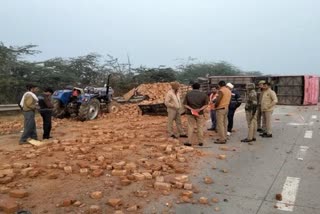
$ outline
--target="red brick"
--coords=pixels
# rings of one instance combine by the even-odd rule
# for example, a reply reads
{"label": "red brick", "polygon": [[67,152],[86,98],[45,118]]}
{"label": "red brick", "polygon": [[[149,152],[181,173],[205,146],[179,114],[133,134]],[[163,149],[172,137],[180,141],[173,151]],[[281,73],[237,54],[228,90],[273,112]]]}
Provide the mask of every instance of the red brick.
{"label": "red brick", "polygon": [[101,214],[102,212],[102,210],[100,206],[98,205],[91,205],[89,208],[89,214]]}
{"label": "red brick", "polygon": [[72,167],[70,166],[65,166],[64,169],[65,173],[69,174],[72,173]]}
{"label": "red brick", "polygon": [[95,191],[97,192],[92,192],[90,195],[91,198],[94,199],[101,199],[103,197],[103,193],[100,191]]}
{"label": "red brick", "polygon": [[140,181],[144,180],[145,178],[146,177],[142,174],[138,173],[133,173],[135,174],[131,174],[134,176],[135,180]]}
{"label": "red brick", "polygon": [[199,202],[201,204],[208,204],[208,198],[202,197],[200,197]]}
{"label": "red brick", "polygon": [[92,172],[92,176],[97,177],[101,176],[102,174],[103,176],[104,170],[100,169],[97,169]]}
{"label": "red brick", "polygon": [[126,164],[126,162],[125,161],[121,161],[117,163],[113,163],[112,165],[114,169],[123,169],[123,168]]}
{"label": "red brick", "polygon": [[112,171],[112,175],[115,176],[123,176],[127,175],[127,170],[116,170],[116,169]]}
{"label": "red brick", "polygon": [[184,189],[189,190],[193,189],[192,188],[192,184],[188,183],[185,183],[184,185]]}
{"label": "red brick", "polygon": [[79,170],[80,174],[81,175],[88,175],[89,170],[86,168],[82,168]]}
{"label": "red brick", "polygon": [[0,199],[0,212],[1,210],[4,211],[6,213],[13,213],[17,211],[19,207],[15,200],[8,198],[4,199]]}
{"label": "red brick", "polygon": [[181,196],[185,196],[189,198],[192,198],[193,196],[193,192],[191,191],[183,191],[181,194]]}
{"label": "red brick", "polygon": [[13,181],[13,177],[5,176],[7,177],[1,178],[0,179],[0,184],[7,184]]}
{"label": "red brick", "polygon": [[207,184],[212,184],[213,183],[213,179],[210,177],[206,176],[204,179],[204,183]]}
{"label": "red brick", "polygon": [[106,204],[107,204],[115,208],[120,207],[118,206],[122,205],[122,200],[118,198],[111,198],[107,200]]}
{"label": "red brick", "polygon": [[46,177],[49,179],[57,179],[58,178],[58,174],[56,173],[51,173]]}
{"label": "red brick", "polygon": [[9,193],[10,196],[16,198],[23,198],[28,196],[28,192],[25,190],[11,190]]}
{"label": "red brick", "polygon": [[171,184],[162,182],[155,182],[154,184],[154,188],[157,190],[165,190],[170,191],[171,189]]}

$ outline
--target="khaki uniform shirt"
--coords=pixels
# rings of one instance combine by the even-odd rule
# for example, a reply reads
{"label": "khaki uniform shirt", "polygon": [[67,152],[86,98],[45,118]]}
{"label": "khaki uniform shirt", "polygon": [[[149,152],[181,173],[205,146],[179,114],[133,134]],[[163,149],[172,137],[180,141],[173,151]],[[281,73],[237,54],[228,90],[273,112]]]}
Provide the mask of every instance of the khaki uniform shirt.
{"label": "khaki uniform shirt", "polygon": [[273,111],[275,107],[276,103],[277,105],[278,100],[277,96],[275,92],[269,88],[270,89],[265,90],[262,95],[261,104],[261,110],[262,112],[269,111]]}

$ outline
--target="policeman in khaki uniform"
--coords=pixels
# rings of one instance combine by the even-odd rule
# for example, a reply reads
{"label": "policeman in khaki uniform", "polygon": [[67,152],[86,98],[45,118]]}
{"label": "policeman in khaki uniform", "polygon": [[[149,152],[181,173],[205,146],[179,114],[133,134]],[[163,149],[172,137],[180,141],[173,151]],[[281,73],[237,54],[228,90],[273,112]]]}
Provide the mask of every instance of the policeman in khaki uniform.
{"label": "policeman in khaki uniform", "polygon": [[257,122],[257,108],[258,104],[257,99],[257,94],[255,90],[255,84],[253,83],[249,83],[246,85],[247,93],[247,98],[245,108],[247,124],[248,124],[248,137],[244,139],[240,142],[249,143],[251,146],[253,141],[256,141],[255,134],[256,136]]}
{"label": "policeman in khaki uniform", "polygon": [[182,104],[180,98],[179,88],[180,84],[177,82],[172,82],[171,84],[171,88],[166,95],[165,100],[165,104],[167,108],[168,116],[167,131],[168,129],[169,136],[173,138],[177,138],[173,131],[173,121],[174,123],[175,121],[178,132],[178,136],[181,137],[185,138],[187,137],[182,127],[181,119],[181,115],[180,115],[182,108]]}
{"label": "policeman in khaki uniform", "polygon": [[262,117],[264,125],[262,126],[266,127],[266,130],[259,136],[266,138],[272,138],[272,129],[271,124],[272,118],[272,114],[275,107],[278,102],[278,99],[276,94],[271,88],[271,86],[269,82],[265,82],[263,88],[264,86],[264,91],[261,100],[261,107]]}

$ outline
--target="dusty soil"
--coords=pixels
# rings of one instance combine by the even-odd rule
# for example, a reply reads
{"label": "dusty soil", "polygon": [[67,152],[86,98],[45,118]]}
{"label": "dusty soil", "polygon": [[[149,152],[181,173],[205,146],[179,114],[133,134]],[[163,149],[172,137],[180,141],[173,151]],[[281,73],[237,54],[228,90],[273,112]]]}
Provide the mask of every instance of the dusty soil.
{"label": "dusty soil", "polygon": [[[54,120],[52,134],[53,138],[39,148],[31,145],[18,145],[22,124],[22,116],[1,117],[0,128],[0,200],[14,201],[20,209],[28,210],[34,213],[142,213],[147,203],[155,201],[162,195],[174,195],[178,198],[182,191],[188,189],[188,180],[181,181],[181,175],[187,175],[192,172],[194,164],[203,156],[210,155],[191,147],[186,147],[182,144],[186,139],[176,139],[168,138],[166,132],[166,117],[158,116],[141,116],[135,106],[123,106],[120,112],[116,114],[104,114],[94,121],[80,122],[72,119]],[[27,192],[20,199],[13,195],[12,190],[23,190]],[[37,115],[38,136],[42,136],[42,125],[41,118]],[[183,123],[186,128],[186,119],[183,115]]]}

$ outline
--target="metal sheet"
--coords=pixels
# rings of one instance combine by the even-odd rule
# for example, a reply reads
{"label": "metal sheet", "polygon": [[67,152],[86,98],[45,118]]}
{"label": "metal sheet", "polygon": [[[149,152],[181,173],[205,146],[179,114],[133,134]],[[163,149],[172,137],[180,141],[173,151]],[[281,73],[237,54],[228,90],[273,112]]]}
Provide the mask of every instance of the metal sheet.
{"label": "metal sheet", "polygon": [[304,78],[305,83],[304,86],[304,100],[303,105],[314,105],[318,103],[319,93],[319,77],[315,76],[311,76],[305,75]]}

